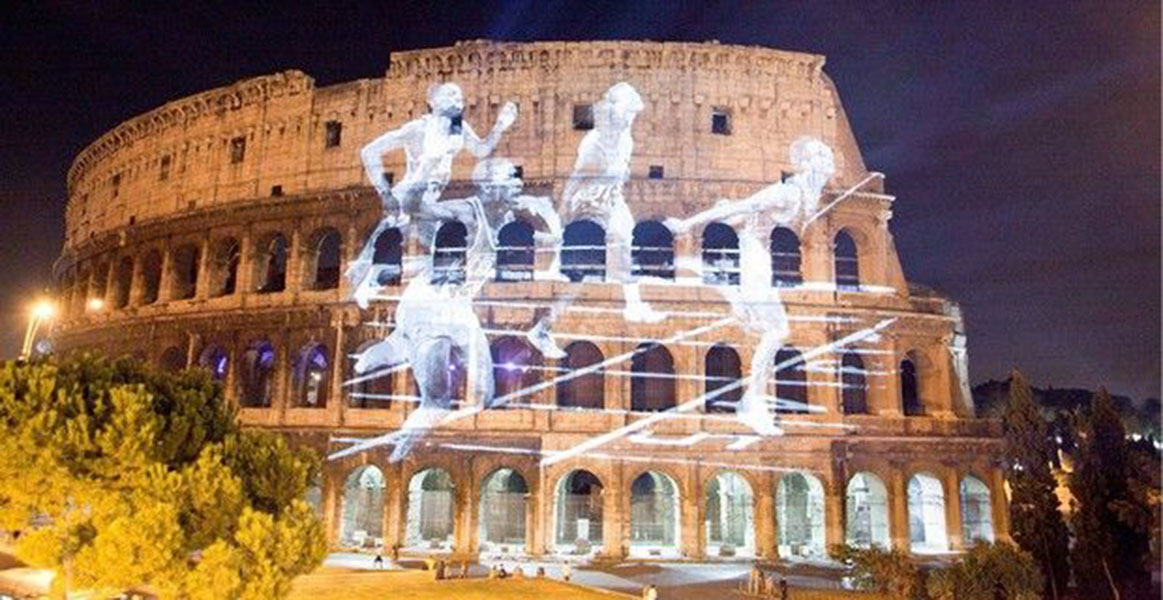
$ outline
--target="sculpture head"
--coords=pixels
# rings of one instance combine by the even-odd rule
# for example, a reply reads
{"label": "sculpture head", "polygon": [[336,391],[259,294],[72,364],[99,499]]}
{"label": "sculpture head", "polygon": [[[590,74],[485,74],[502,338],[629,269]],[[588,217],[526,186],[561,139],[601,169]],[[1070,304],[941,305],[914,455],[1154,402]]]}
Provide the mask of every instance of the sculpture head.
{"label": "sculpture head", "polygon": [[795,167],[797,173],[805,175],[813,186],[822,188],[835,173],[834,154],[830,147],[818,139],[810,136],[803,136],[794,141],[790,147],[789,154],[790,161]]}
{"label": "sculpture head", "polygon": [[610,87],[605,93],[595,112],[595,125],[599,128],[625,129],[631,126],[636,115],[644,109],[644,104],[640,96],[633,86],[625,82],[620,82]]}
{"label": "sculpture head", "polygon": [[494,193],[500,193],[504,196],[516,195],[522,190],[523,184],[522,180],[516,176],[516,171],[512,162],[504,158],[488,158],[478,162],[473,171],[472,178],[481,191],[482,195],[490,195]]}
{"label": "sculpture head", "polygon": [[432,113],[451,118],[458,117],[463,114],[464,106],[463,92],[456,83],[444,83],[430,86],[428,90],[427,101]]}

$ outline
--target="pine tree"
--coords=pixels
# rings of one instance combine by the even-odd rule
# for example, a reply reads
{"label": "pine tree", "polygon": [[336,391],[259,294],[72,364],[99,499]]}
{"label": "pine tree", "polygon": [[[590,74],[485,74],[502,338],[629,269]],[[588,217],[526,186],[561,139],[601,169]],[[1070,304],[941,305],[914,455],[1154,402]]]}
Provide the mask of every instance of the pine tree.
{"label": "pine tree", "polygon": [[1003,414],[1005,471],[1012,493],[1010,504],[1012,538],[1020,547],[1034,557],[1045,578],[1045,597],[1057,599],[1063,592],[1069,576],[1068,553],[1068,531],[1058,508],[1058,499],[1055,494],[1056,482],[1051,470],[1051,463],[1054,457],[1054,447],[1049,437],[1047,424],[1034,401],[1032,391],[1020,373],[1015,370],[1011,377],[1009,388],[1009,401]]}
{"label": "pine tree", "polygon": [[1093,397],[1089,411],[1079,416],[1079,443],[1070,485],[1076,504],[1072,521],[1075,544],[1071,556],[1079,589],[1089,596],[1100,598],[1136,597],[1145,582],[1144,558],[1147,553],[1147,535],[1121,518],[1117,507],[1136,502],[1128,481],[1135,475],[1124,427],[1112,404],[1109,394],[1103,388]]}

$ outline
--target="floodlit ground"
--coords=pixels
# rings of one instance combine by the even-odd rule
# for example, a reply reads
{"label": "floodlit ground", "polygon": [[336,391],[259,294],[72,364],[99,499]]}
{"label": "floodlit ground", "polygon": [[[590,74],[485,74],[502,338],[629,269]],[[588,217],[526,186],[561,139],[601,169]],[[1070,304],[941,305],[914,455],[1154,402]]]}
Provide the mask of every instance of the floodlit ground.
{"label": "floodlit ground", "polygon": [[550,598],[609,600],[626,596],[619,594],[590,591],[548,579],[496,580],[476,579],[435,582],[430,571],[365,571],[334,567],[324,567],[311,574],[298,578],[294,584],[290,600],[313,600],[323,598],[342,598],[346,600],[382,600],[389,597],[395,600],[428,599],[469,600],[500,598],[519,600],[546,600]]}

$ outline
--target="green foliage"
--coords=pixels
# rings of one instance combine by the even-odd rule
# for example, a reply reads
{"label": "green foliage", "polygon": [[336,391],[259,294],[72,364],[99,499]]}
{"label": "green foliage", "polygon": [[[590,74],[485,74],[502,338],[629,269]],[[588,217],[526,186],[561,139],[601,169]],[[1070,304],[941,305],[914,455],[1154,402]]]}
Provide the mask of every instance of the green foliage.
{"label": "green foliage", "polygon": [[1064,591],[1069,577],[1068,552],[1068,531],[1058,507],[1059,501],[1055,493],[1056,481],[1051,470],[1051,464],[1055,457],[1055,449],[1050,439],[1047,424],[1034,401],[1033,393],[1019,372],[1013,371],[1009,388],[1009,401],[1002,416],[1004,435],[1004,466],[1011,489],[1010,508],[1012,537],[1021,548],[1035,557],[1042,572],[1046,574],[1044,597],[1055,598]]}
{"label": "green foliage", "polygon": [[276,434],[240,430],[217,385],[203,372],[161,373],[134,362],[82,357],[55,364],[0,364],[0,529],[22,531],[16,552],[27,564],[57,570],[56,593],[82,588],[110,592],[147,586],[164,597],[219,598],[276,598],[286,595],[292,578],[318,566],[326,550],[321,524],[301,498],[320,468],[311,452],[291,448]]}
{"label": "green foliage", "polygon": [[845,545],[832,546],[831,554],[834,559],[849,566],[857,589],[884,594],[895,600],[915,600],[924,598],[924,588],[922,574],[907,553],[898,549],[886,550],[875,547],[866,549]]}
{"label": "green foliage", "polygon": [[1079,589],[1086,594],[1101,598],[1114,597],[1113,587],[1118,587],[1123,596],[1132,595],[1144,584],[1144,560],[1147,554],[1148,534],[1125,521],[1125,516],[1138,502],[1132,493],[1130,483],[1136,475],[1124,427],[1113,407],[1109,395],[1103,390],[1094,396],[1090,409],[1078,417],[1079,443],[1070,485],[1076,504],[1072,520],[1075,543],[1071,555]]}
{"label": "green foliage", "polygon": [[930,597],[934,600],[1037,600],[1042,597],[1043,579],[1036,562],[1032,556],[1007,544],[977,544],[949,567],[937,570],[929,575],[926,586]]}

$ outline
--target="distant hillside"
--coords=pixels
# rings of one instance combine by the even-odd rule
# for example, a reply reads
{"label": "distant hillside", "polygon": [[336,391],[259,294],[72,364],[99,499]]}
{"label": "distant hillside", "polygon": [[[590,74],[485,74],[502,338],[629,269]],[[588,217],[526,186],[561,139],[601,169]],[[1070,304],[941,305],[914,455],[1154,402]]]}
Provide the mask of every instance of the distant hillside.
{"label": "distant hillside", "polygon": [[[1122,417],[1128,433],[1135,434],[1160,440],[1161,403],[1159,398],[1134,400],[1125,396],[1111,395],[1116,409]],[[1033,391],[1047,421],[1062,423],[1070,413],[1081,407],[1087,406],[1095,391],[1076,388],[1038,388],[1034,387]],[[977,415],[981,417],[1000,418],[1008,399],[1009,387],[1009,379],[1002,381],[991,380],[973,387],[973,394]]]}

